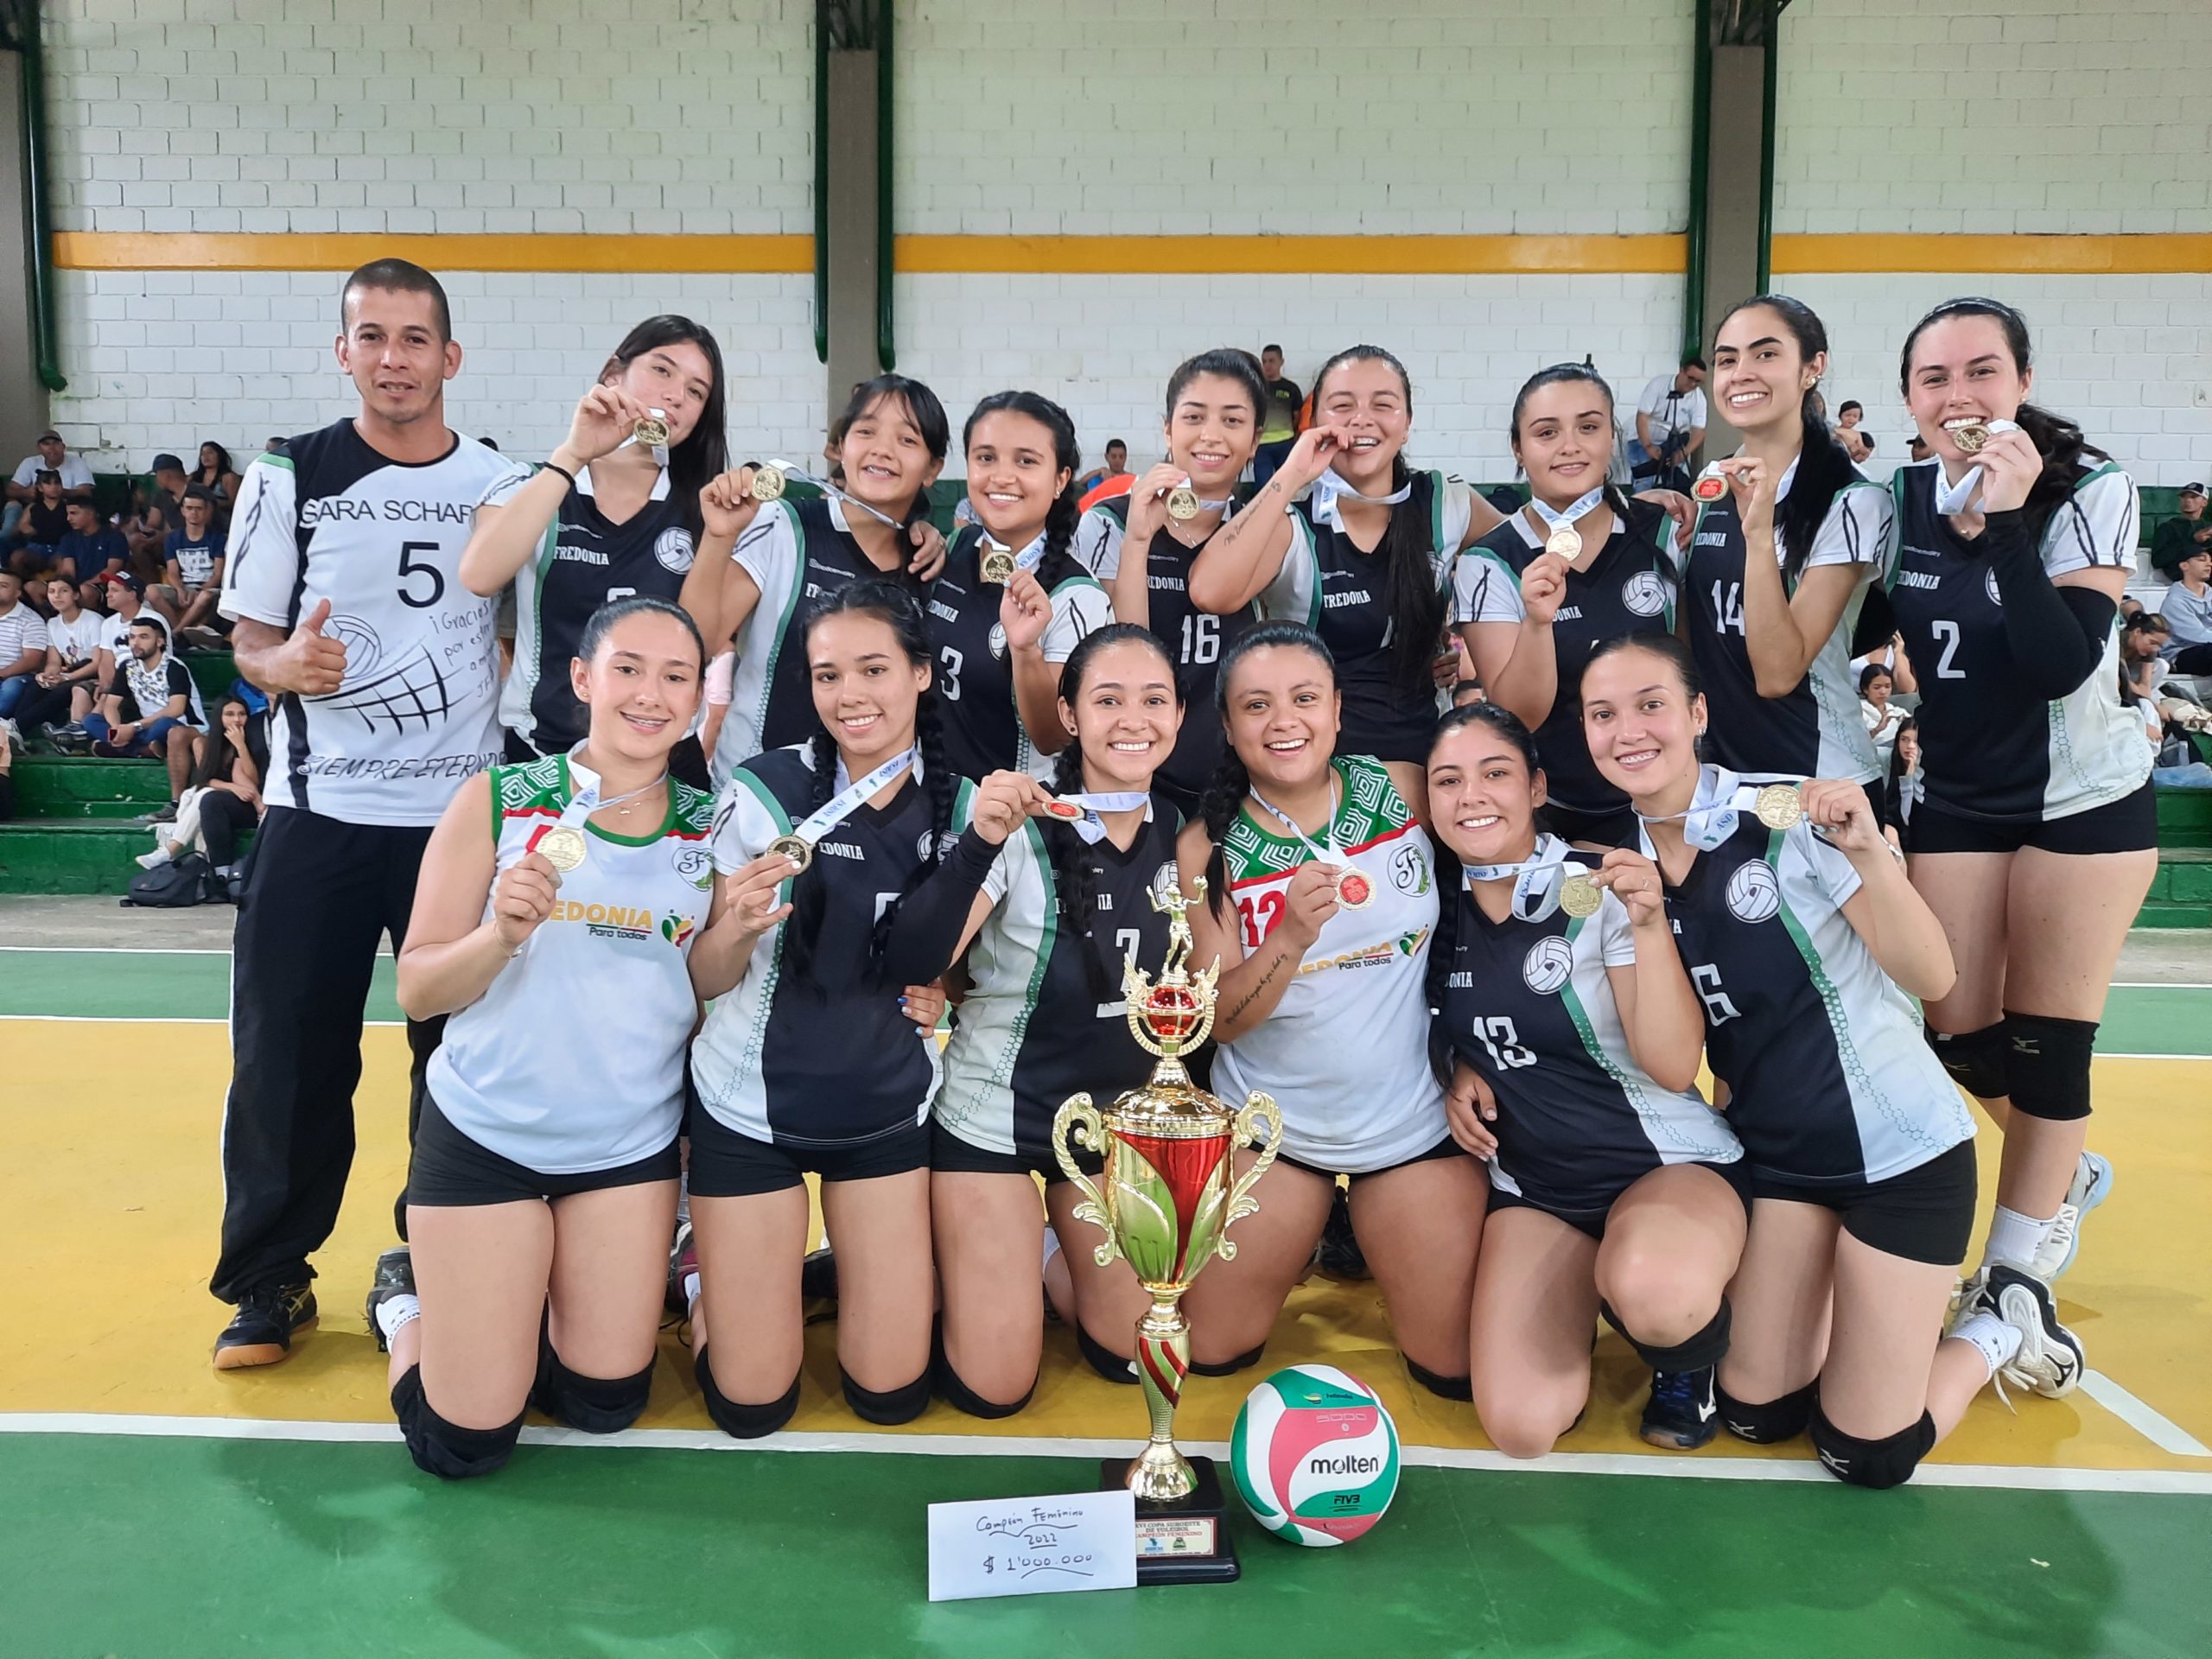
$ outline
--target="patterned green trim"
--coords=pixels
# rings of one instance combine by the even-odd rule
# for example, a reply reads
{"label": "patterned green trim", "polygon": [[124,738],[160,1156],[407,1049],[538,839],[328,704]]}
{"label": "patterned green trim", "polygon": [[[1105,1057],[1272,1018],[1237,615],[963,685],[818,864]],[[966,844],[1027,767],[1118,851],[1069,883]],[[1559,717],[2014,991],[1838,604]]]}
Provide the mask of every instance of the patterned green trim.
{"label": "patterned green trim", "polygon": [[1286,552],[1286,560],[1295,554],[1304,557],[1309,575],[1310,600],[1305,624],[1318,632],[1322,613],[1322,580],[1313,529],[1302,515],[1294,512],[1288,515],[1292,524],[1292,545]]}
{"label": "patterned green trim", "polygon": [[280,454],[264,452],[251,461],[248,466],[265,466],[283,470],[289,474],[296,471],[294,461],[289,454]]}
{"label": "patterned green trim", "polygon": [[[1344,786],[1332,830],[1335,843],[1344,848],[1362,845],[1403,828],[1412,816],[1395,787],[1386,766],[1366,756],[1336,756],[1331,763]],[[1254,876],[1288,872],[1309,859],[1305,845],[1287,834],[1266,830],[1247,805],[1241,808],[1222,846],[1232,883]]]}

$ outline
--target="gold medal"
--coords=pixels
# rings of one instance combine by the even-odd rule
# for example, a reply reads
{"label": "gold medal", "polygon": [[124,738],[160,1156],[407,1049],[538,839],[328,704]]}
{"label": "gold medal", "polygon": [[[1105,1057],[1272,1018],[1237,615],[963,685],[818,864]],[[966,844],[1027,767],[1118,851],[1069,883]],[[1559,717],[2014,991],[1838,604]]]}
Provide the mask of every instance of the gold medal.
{"label": "gold medal", "polygon": [[665,446],[669,442],[671,432],[664,410],[652,410],[633,426],[632,437],[639,445],[652,448]]}
{"label": "gold medal", "polygon": [[1709,503],[1719,500],[1728,493],[1728,485],[1726,476],[1717,461],[1708,464],[1700,473],[1692,486],[1692,494],[1699,501]]}
{"label": "gold medal", "polygon": [[587,855],[588,843],[582,830],[569,824],[556,824],[541,836],[534,849],[556,870],[564,874],[574,871],[584,862]]}
{"label": "gold medal", "polygon": [[772,466],[763,466],[755,469],[748,487],[748,494],[757,502],[768,503],[782,499],[785,492],[787,480],[783,470]]}
{"label": "gold medal", "polygon": [[987,543],[981,553],[979,560],[979,576],[986,583],[1002,585],[1010,581],[1015,570],[1015,559],[1011,549]]}
{"label": "gold medal", "polygon": [[1602,890],[1587,872],[1578,872],[1568,876],[1561,886],[1559,902],[1560,910],[1571,918],[1583,918],[1597,913],[1602,904]]}
{"label": "gold medal", "polygon": [[780,855],[790,861],[795,867],[795,874],[804,873],[811,863],[814,855],[813,845],[798,835],[785,835],[778,837],[771,842],[768,850],[769,854]]}
{"label": "gold medal", "polygon": [[1196,518],[1201,510],[1200,500],[1192,488],[1186,485],[1174,487],[1166,494],[1166,509],[1168,516],[1178,522],[1186,522]]}
{"label": "gold medal", "polygon": [[1364,873],[1356,869],[1346,869],[1339,875],[1336,891],[1337,902],[1344,908],[1355,911],[1363,909],[1372,902],[1374,896],[1374,883]]}
{"label": "gold medal", "polygon": [[1754,813],[1761,823],[1771,830],[1788,830],[1803,818],[1802,793],[1797,785],[1787,784],[1771,784],[1760,788],[1755,799]]}
{"label": "gold medal", "polygon": [[1946,429],[1955,447],[1962,454],[1976,454],[1984,448],[1991,435],[1989,427],[1979,422],[1969,422]]}
{"label": "gold medal", "polygon": [[1558,556],[1571,564],[1579,558],[1584,550],[1585,542],[1573,524],[1561,524],[1552,530],[1545,545],[1547,552]]}

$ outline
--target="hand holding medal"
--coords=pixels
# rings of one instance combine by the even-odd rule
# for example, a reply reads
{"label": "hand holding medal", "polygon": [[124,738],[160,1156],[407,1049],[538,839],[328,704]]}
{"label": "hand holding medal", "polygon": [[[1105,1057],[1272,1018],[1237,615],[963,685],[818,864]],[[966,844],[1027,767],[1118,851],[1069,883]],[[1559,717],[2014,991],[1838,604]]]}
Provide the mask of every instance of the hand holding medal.
{"label": "hand holding medal", "polygon": [[1294,872],[1285,891],[1282,919],[1279,925],[1301,948],[1309,947],[1318,939],[1324,926],[1341,908],[1340,867],[1316,860],[1302,863]]}
{"label": "hand holding medal", "polygon": [[779,902],[782,885],[798,873],[779,841],[766,853],[731,874],[718,878],[723,908],[721,922],[751,938],[764,934],[789,916],[793,906],[788,902]]}
{"label": "hand holding medal", "polygon": [[496,937],[511,955],[518,953],[539,925],[548,918],[556,897],[559,882],[558,870],[539,852],[532,851],[500,873],[492,893],[493,926]]}
{"label": "hand holding medal", "polygon": [[1520,585],[1521,597],[1528,620],[1538,626],[1552,626],[1566,594],[1569,562],[1560,554],[1548,550],[1538,555],[1522,573]]}
{"label": "hand holding medal", "polygon": [[1863,785],[1845,779],[1808,779],[1799,791],[1802,817],[1818,835],[1847,855],[1888,851],[1888,844],[1876,820]]}
{"label": "hand holding medal", "polygon": [[999,619],[1009,652],[1020,652],[1037,648],[1052,620],[1052,603],[1032,569],[1015,569],[1007,578],[1000,606]]}
{"label": "hand holding medal", "polygon": [[1639,928],[1656,925],[1665,930],[1667,926],[1662,878],[1656,866],[1637,849],[1616,847],[1606,852],[1594,879],[1622,903],[1633,926]]}
{"label": "hand holding medal", "polygon": [[1041,785],[1025,772],[1008,769],[992,772],[977,785],[972,803],[971,823],[980,836],[994,846],[1003,845],[1027,816],[1048,811],[1053,800]]}
{"label": "hand holding medal", "polygon": [[729,469],[709,481],[700,493],[702,527],[707,537],[735,542],[755,516],[760,505],[752,488],[757,468],[750,464]]}
{"label": "hand holding medal", "polygon": [[[615,385],[596,385],[579,399],[563,448],[580,467],[604,456],[633,441],[639,423],[653,422],[654,413],[628,392]],[[658,422],[660,435],[654,442],[665,445],[669,437],[664,416]]]}

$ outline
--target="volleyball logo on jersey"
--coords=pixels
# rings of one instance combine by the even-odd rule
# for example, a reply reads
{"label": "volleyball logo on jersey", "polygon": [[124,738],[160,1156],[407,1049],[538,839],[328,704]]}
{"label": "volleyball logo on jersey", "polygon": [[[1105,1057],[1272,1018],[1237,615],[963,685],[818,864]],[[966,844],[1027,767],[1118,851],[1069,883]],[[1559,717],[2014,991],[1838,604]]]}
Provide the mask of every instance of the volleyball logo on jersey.
{"label": "volleyball logo on jersey", "polygon": [[1565,938],[1554,934],[1537,940],[1526,955],[1522,969],[1525,985],[1536,995],[1554,995],[1567,984],[1572,975],[1573,962],[1573,948]]}
{"label": "volleyball logo on jersey", "polygon": [[994,659],[1002,660],[1006,657],[1007,642],[1005,628],[1001,623],[993,622],[988,635],[988,649]]}
{"label": "volleyball logo on jersey", "polygon": [[1773,918],[1780,910],[1781,896],[1778,882],[1772,868],[1766,862],[1756,861],[1741,865],[1732,874],[1726,888],[1726,901],[1731,912],[1743,922],[1755,924]]}
{"label": "volleyball logo on jersey", "polygon": [[[345,678],[337,692],[303,700],[317,709],[353,713],[372,732],[381,728],[429,731],[450,717],[455,691],[427,644],[419,643],[387,662],[381,638],[365,619],[347,613],[332,615],[323,629],[326,636],[339,639],[347,650]],[[477,664],[488,670],[487,658]]]}
{"label": "volleyball logo on jersey", "polygon": [[654,542],[652,550],[657,562],[672,573],[683,574],[690,570],[694,562],[696,549],[692,536],[687,529],[679,525],[667,527],[659,532]]}
{"label": "volleyball logo on jersey", "polygon": [[1991,602],[2001,607],[2002,601],[1993,564],[1985,573],[1986,591]]}
{"label": "volleyball logo on jersey", "polygon": [[1660,615],[1674,597],[1670,585],[1656,571],[1646,569],[1635,572],[1624,582],[1622,592],[1623,603],[1627,610],[1636,615],[1647,618]]}

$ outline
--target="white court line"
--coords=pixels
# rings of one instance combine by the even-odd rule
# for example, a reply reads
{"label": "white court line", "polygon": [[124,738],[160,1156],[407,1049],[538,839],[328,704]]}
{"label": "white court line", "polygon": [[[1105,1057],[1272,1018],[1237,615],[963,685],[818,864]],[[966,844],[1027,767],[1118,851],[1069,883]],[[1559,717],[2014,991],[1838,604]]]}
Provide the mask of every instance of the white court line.
{"label": "white court line", "polygon": [[[522,1430],[521,1440],[531,1445],[721,1452],[859,1452],[906,1455],[1092,1458],[1127,1455],[1135,1441],[1019,1436],[783,1433],[743,1443],[717,1431],[634,1430],[599,1436],[572,1429],[530,1427]],[[1408,1445],[1402,1446],[1402,1462],[1412,1465],[1478,1471],[1827,1484],[1834,1480],[1815,1459],[1675,1456],[1620,1453],[1554,1453],[1539,1459],[1516,1460],[1496,1452]],[[80,1433],[114,1436],[334,1443],[397,1443],[397,1425],[89,1413],[0,1413],[0,1433]],[[1916,1484],[1951,1488],[2212,1496],[2212,1473],[1923,1463],[1914,1474]],[[1225,1442],[1185,1441],[1184,1450],[1220,1459],[1229,1455]]]}
{"label": "white court line", "polygon": [[2101,1372],[2092,1369],[2083,1372],[2079,1389],[2163,1450],[2175,1455],[2212,1459],[2212,1449]]}

